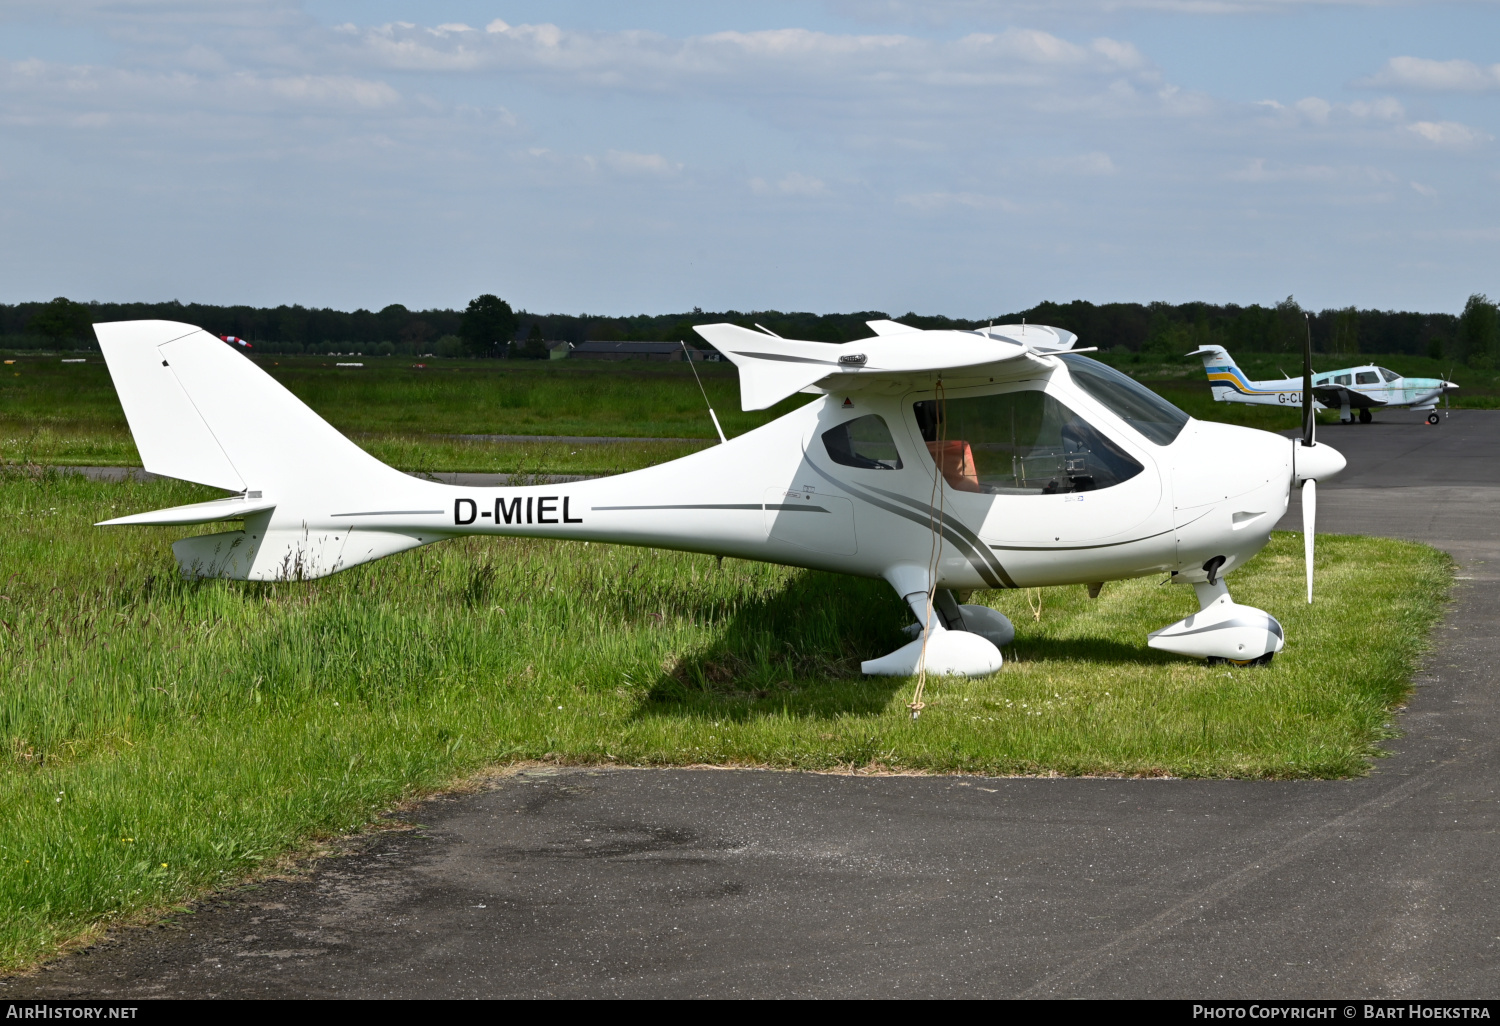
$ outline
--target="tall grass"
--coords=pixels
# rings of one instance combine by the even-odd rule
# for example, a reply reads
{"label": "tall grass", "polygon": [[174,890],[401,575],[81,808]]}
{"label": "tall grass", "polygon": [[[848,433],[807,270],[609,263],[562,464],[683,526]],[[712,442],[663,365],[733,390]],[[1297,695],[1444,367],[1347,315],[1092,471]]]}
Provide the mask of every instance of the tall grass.
{"label": "tall grass", "polygon": [[1109,585],[1096,601],[1079,588],[980,594],[1015,620],[1019,636],[1001,673],[980,681],[938,681],[918,722],[905,713],[910,682],[860,678],[857,662],[897,647],[908,612],[884,583],[675,552],[549,541],[472,539],[443,543],[305,585],[182,581],[168,549],[182,529],[93,529],[95,520],[205,498],[209,490],[170,482],[111,484],[11,472],[0,479],[0,811],[0,966],[20,966],[100,923],[183,899],[318,836],[356,829],[389,804],[487,764],[522,759],[657,765],[706,763],[949,772],[1305,777],[1363,774],[1379,749],[1450,578],[1446,557],[1422,545],[1360,538],[1320,538],[1318,604],[1301,602],[1300,538],[1283,535],[1231,581],[1237,599],[1274,611],[1288,630],[1288,648],[1268,670],[1213,668],[1146,649],[1144,634],[1195,609],[1192,591],[1150,579]]}

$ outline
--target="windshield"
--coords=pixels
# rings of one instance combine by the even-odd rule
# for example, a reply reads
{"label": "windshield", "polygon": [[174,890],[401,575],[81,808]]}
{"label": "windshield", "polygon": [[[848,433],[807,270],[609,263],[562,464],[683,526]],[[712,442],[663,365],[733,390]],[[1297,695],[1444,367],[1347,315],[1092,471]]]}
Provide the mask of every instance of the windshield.
{"label": "windshield", "polygon": [[1190,419],[1188,415],[1166,400],[1126,375],[1098,361],[1076,354],[1059,354],[1059,358],[1066,363],[1075,383],[1152,442],[1163,446],[1171,444]]}
{"label": "windshield", "polygon": [[1376,368],[1384,378],[1387,383],[1398,380],[1399,375],[1392,371],[1382,367]]}
{"label": "windshield", "polygon": [[1105,489],[1142,473],[1142,466],[1068,407],[1038,389],[971,397],[919,401],[913,406],[916,420],[928,450],[949,486],[957,491],[1035,495]]}

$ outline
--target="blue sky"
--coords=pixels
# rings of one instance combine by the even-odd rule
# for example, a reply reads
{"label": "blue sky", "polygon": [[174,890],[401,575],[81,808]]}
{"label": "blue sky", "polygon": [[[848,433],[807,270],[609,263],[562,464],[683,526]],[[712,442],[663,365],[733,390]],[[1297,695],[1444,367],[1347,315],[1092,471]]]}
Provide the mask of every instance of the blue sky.
{"label": "blue sky", "polygon": [[1271,302],[1293,293],[1303,304],[1456,311],[1470,292],[1500,293],[1500,5],[1222,0],[858,0],[634,3],[441,0],[7,0],[0,20],[0,301],[55,297],[364,306],[460,306],[482,291],[535,311],[625,313],[706,309],[905,310],[979,317],[1053,300]]}

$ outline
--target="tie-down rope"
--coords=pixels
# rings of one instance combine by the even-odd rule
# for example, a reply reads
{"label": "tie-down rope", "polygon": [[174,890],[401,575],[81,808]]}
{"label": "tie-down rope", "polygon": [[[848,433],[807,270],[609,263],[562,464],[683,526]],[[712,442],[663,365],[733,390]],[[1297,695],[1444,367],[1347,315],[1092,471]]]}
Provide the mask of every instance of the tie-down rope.
{"label": "tie-down rope", "polygon": [[922,701],[927,675],[926,654],[929,639],[933,629],[934,600],[937,583],[937,567],[940,553],[945,493],[941,486],[946,435],[946,407],[944,386],[940,378],[936,383],[937,451],[934,455],[934,473],[932,494],[929,503],[929,526],[932,542],[927,568],[929,581],[927,592],[917,681],[912,700],[908,705],[913,722],[919,717],[926,704]]}

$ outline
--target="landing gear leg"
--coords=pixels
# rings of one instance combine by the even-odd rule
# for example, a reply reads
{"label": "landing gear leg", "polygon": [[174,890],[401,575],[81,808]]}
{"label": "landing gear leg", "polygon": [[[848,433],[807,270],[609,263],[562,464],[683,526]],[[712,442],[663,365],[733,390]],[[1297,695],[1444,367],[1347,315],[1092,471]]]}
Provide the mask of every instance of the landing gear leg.
{"label": "landing gear leg", "polygon": [[[888,655],[861,663],[862,674],[876,676],[912,676],[923,669],[932,674],[974,677],[990,675],[1000,669],[1003,660],[997,645],[974,629],[979,623],[964,630],[968,620],[982,618],[980,611],[994,613],[982,607],[959,606],[950,592],[941,589],[933,593],[929,618],[929,580],[926,567],[902,565],[888,570],[884,576],[910,606],[921,628],[918,638]],[[1008,628],[1010,622],[999,614],[995,614]]]}

